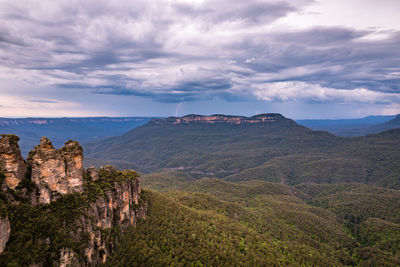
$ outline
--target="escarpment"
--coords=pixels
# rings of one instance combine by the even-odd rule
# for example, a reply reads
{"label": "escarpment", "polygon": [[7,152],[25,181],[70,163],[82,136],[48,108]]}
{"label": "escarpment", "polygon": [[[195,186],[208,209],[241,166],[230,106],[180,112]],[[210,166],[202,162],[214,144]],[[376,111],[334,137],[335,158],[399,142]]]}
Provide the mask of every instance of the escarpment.
{"label": "escarpment", "polygon": [[232,116],[217,114],[209,116],[199,115],[194,114],[188,115],[181,117],[169,117],[165,119],[152,119],[150,123],[159,124],[185,124],[192,123],[219,124],[217,123],[234,124],[238,125],[241,124],[250,124],[271,123],[279,121],[289,120],[279,114],[273,113],[268,114],[261,114],[250,117],[238,116]]}
{"label": "escarpment", "polygon": [[[54,148],[50,140],[44,137],[40,140],[40,144],[30,152],[27,161],[22,158],[18,145],[19,137],[11,135],[3,135],[0,141],[0,177],[2,181],[2,187],[0,199],[0,265],[6,265],[17,260],[18,264],[42,266],[52,265],[63,266],[94,266],[105,262],[118,242],[122,233],[129,227],[136,225],[137,221],[146,217],[147,205],[143,198],[141,191],[137,172],[132,170],[120,171],[110,166],[103,167],[98,170],[92,167],[85,170],[82,163],[83,159],[82,147],[75,141],[68,141],[65,146],[59,149]],[[35,252],[30,255],[25,255],[20,249]]]}

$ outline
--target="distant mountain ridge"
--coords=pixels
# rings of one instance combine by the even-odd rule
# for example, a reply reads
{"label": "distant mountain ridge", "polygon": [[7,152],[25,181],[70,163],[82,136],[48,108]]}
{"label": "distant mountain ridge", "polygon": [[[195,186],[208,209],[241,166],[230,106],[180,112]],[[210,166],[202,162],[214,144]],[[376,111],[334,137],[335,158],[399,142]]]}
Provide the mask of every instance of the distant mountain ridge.
{"label": "distant mountain ridge", "polygon": [[349,137],[362,136],[370,134],[375,134],[386,130],[400,127],[400,123],[389,123],[390,121],[395,119],[397,117],[394,115],[383,115],[377,116],[369,116],[361,118],[353,119],[316,119],[296,120],[296,122],[311,129],[315,130],[319,130],[326,131],[338,136]]}
{"label": "distant mountain ridge", "polygon": [[368,128],[370,134],[371,133],[375,133],[385,131],[391,129],[400,128],[400,114],[394,118],[390,120],[380,124],[374,125]]}
{"label": "distant mountain ridge", "polygon": [[211,116],[191,115],[178,118],[172,117],[161,120],[153,120],[120,136],[84,145],[87,155],[87,163],[101,166],[109,163],[124,168],[133,168],[146,173],[167,169],[188,173],[194,178],[207,177],[217,177],[232,181],[256,179],[293,185],[305,182],[326,183],[358,182],[369,183],[392,188],[400,188],[400,180],[396,178],[400,173],[400,129],[391,130],[380,134],[354,138],[343,138],[321,131],[313,131],[279,114],[262,114],[249,117],[219,115]]}
{"label": "distant mountain ridge", "polygon": [[219,114],[209,115],[211,116],[192,114],[181,117],[169,117],[165,119],[152,119],[149,123],[160,124],[182,124],[187,123],[206,123],[210,124],[219,123],[238,124],[255,123],[268,123],[275,122],[279,120],[288,120],[280,114],[276,113],[270,113],[268,114],[259,114],[251,117],[228,115]]}
{"label": "distant mountain ridge", "polygon": [[64,118],[0,118],[0,134],[15,134],[21,137],[20,147],[23,154],[26,155],[32,147],[36,145],[42,136],[47,136],[52,139],[55,146],[60,148],[67,140],[74,139],[83,142],[88,142],[98,140],[106,137],[117,136],[122,134],[132,129],[148,122],[152,118],[146,117],[93,117],[71,118],[66,117]]}
{"label": "distant mountain ridge", "polygon": [[63,121],[66,122],[80,122],[84,123],[103,122],[120,122],[139,121],[144,118],[138,117],[80,117],[76,118],[72,117],[71,118],[67,117],[57,118],[39,118],[29,117],[27,118],[0,118],[0,126],[13,125],[22,125],[27,124],[34,125],[55,124]]}

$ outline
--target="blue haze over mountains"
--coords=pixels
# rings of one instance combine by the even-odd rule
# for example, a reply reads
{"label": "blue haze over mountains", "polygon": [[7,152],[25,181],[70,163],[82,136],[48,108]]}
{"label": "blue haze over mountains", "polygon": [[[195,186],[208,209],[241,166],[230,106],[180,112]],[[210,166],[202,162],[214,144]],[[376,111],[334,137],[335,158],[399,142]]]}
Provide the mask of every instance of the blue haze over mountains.
{"label": "blue haze over mountains", "polygon": [[41,137],[46,136],[51,139],[55,147],[61,147],[67,141],[71,139],[76,140],[82,143],[95,141],[103,138],[120,135],[131,129],[147,123],[152,118],[146,117],[89,117],[85,118],[0,118],[0,134],[14,134],[20,137],[19,143],[23,156],[26,156],[31,149],[38,144]]}
{"label": "blue haze over mountains", "polygon": [[[82,143],[88,143],[114,136],[118,136],[123,134],[132,129],[143,125],[150,121],[153,117],[98,117],[70,118],[67,117],[63,118],[0,118],[0,134],[17,134],[21,139],[19,143],[24,157],[37,144],[42,136],[46,136],[50,138],[56,147],[60,147],[67,141],[71,139],[76,140]],[[378,133],[385,130],[396,128],[400,128],[400,115],[389,115],[387,116],[370,116],[362,118],[352,119],[342,119],[330,120],[326,119],[306,120],[297,120],[296,122],[313,130],[317,130],[326,131],[338,136],[350,137]]]}
{"label": "blue haze over mountains", "polygon": [[313,130],[319,130],[326,131],[338,136],[349,137],[361,136],[369,134],[373,134],[381,132],[387,130],[400,127],[400,117],[393,115],[389,115],[387,116],[368,116],[363,118],[351,119],[341,119],[331,120],[327,119],[305,120],[297,120],[296,122]]}

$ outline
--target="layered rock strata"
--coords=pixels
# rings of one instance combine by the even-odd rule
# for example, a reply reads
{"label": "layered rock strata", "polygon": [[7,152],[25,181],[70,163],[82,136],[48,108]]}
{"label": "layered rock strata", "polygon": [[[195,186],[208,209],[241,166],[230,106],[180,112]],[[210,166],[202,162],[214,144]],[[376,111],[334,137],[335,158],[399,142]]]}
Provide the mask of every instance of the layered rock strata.
{"label": "layered rock strata", "polygon": [[272,113],[270,114],[261,114],[250,117],[238,116],[232,116],[222,115],[218,114],[209,116],[199,115],[194,114],[181,117],[171,117],[164,119],[152,119],[151,122],[157,124],[184,124],[196,122],[197,123],[215,124],[217,123],[238,124],[236,125],[243,124],[251,124],[266,123],[270,123],[275,122],[279,120],[286,120],[281,114]]}

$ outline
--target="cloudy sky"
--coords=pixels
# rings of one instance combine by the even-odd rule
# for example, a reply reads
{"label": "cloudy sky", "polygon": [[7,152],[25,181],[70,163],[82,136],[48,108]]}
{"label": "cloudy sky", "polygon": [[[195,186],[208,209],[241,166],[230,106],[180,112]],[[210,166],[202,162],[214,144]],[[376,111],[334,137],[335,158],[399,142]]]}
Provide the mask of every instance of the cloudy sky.
{"label": "cloudy sky", "polygon": [[44,117],[65,116],[156,116],[183,115],[191,113],[206,114],[218,113],[248,115],[267,112],[279,112],[291,118],[352,118],[375,114],[400,114],[400,0],[277,0],[209,0],[144,0],[126,1],[86,0],[0,0],[0,116],[40,116]]}

